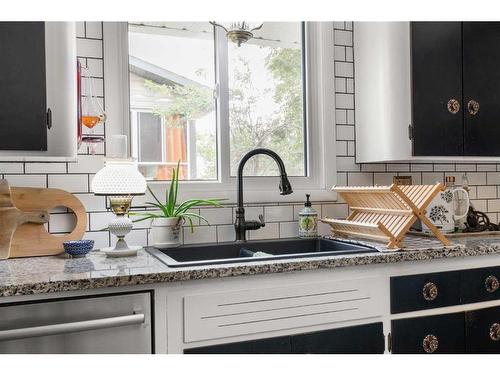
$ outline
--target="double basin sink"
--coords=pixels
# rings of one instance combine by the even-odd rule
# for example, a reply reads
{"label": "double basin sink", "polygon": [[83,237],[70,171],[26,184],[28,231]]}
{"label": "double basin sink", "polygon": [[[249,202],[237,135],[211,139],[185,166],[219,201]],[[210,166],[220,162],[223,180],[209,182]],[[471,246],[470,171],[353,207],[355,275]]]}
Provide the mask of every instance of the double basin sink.
{"label": "double basin sink", "polygon": [[200,245],[188,245],[175,248],[163,249],[150,248],[149,252],[154,255],[169,267],[184,267],[223,264],[229,264],[275,260],[292,259],[369,253],[378,252],[374,247],[356,244],[336,239],[316,238],[305,239],[301,238],[270,240],[206,244]]}

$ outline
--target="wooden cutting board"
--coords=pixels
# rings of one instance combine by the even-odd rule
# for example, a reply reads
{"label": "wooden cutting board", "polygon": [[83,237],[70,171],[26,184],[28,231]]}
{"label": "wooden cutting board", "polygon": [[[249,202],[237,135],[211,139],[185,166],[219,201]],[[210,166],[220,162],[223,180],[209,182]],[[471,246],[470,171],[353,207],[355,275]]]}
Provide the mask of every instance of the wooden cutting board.
{"label": "wooden cutting board", "polygon": [[15,231],[11,242],[10,257],[23,257],[36,256],[55,255],[64,251],[63,246],[64,241],[83,239],[87,224],[87,217],[85,209],[80,200],[70,193],[60,189],[46,188],[35,188],[11,187],[11,196],[15,206],[22,211],[30,212],[43,210],[48,211],[56,207],[66,207],[73,211],[76,216],[76,225],[72,232],[66,235],[53,235],[47,232],[43,224],[29,222],[19,225]]}

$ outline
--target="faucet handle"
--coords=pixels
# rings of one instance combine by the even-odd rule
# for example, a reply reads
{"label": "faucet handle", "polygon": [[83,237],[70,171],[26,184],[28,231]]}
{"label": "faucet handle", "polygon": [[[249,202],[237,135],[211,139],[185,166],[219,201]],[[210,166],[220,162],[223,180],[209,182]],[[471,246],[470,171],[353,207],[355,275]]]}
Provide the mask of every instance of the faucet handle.
{"label": "faucet handle", "polygon": [[259,214],[258,218],[259,218],[261,228],[262,227],[266,226],[265,225],[265,222],[263,214]]}

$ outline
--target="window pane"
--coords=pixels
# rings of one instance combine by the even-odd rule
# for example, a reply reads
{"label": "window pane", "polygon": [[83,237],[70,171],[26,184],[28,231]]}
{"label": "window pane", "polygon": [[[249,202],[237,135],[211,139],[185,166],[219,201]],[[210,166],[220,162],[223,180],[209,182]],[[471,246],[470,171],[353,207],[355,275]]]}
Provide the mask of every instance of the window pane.
{"label": "window pane", "polygon": [[[234,43],[228,41],[230,104],[230,135],[231,175],[235,175],[239,161],[246,151],[259,147],[271,148],[283,158],[288,174],[292,176],[304,176],[306,172],[304,106],[303,63],[303,30],[302,23],[276,22],[265,22],[262,28],[254,33],[254,38],[239,47]],[[259,156],[251,158],[245,167],[245,174],[257,176],[277,175],[278,171],[275,163],[268,156]]]}
{"label": "window pane", "polygon": [[161,117],[153,113],[139,112],[138,115],[138,143],[139,149],[138,162],[162,162],[162,145],[158,140],[162,138]]}
{"label": "window pane", "polygon": [[[181,164],[180,179],[189,180],[217,180],[216,123],[215,101],[213,94],[215,80],[214,45],[213,27],[209,23],[197,22],[172,23],[166,22],[129,23],[130,108],[132,112],[148,112],[160,119],[163,129],[158,129],[158,122],[150,121],[139,126],[142,119],[138,119],[138,130],[132,134],[134,156],[139,158],[139,168],[147,178],[159,180],[170,179],[172,167],[180,160]],[[143,129],[146,124],[156,129]]]}

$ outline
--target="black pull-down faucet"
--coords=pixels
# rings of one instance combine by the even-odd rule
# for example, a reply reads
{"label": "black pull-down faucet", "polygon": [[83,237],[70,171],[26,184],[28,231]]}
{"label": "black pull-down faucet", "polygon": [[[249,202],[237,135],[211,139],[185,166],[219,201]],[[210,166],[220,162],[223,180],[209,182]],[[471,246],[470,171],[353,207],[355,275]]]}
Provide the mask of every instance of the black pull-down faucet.
{"label": "black pull-down faucet", "polygon": [[283,161],[280,156],[270,149],[262,148],[259,148],[252,150],[243,156],[238,165],[237,180],[237,204],[235,224],[234,223],[236,234],[236,241],[246,241],[246,230],[256,230],[266,225],[262,215],[259,215],[259,221],[254,220],[246,221],[245,218],[245,210],[243,206],[243,172],[245,164],[252,156],[261,154],[270,156],[278,165],[280,176],[279,190],[281,195],[287,195],[293,192],[292,187],[288,179]]}

